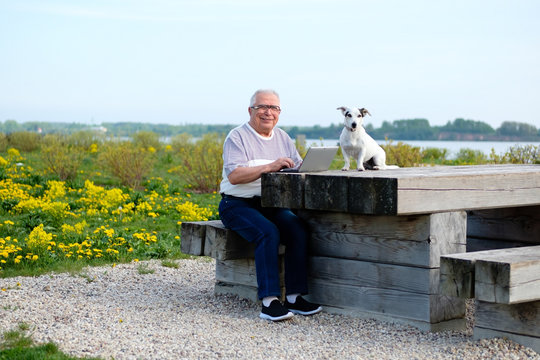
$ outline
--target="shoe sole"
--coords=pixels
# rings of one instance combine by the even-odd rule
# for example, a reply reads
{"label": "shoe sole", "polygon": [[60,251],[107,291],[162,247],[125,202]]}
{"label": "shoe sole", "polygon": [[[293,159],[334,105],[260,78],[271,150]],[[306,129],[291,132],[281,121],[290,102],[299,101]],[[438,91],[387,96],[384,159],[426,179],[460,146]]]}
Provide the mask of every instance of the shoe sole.
{"label": "shoe sole", "polygon": [[319,306],[317,309],[310,311],[302,311],[293,309],[289,309],[289,311],[295,314],[297,314],[307,316],[312,315],[318,313],[322,311],[322,307]]}
{"label": "shoe sole", "polygon": [[262,319],[273,321],[280,321],[288,319],[293,317],[294,315],[294,313],[290,311],[288,313],[282,316],[277,317],[273,317],[267,314],[265,314],[261,312],[259,316]]}

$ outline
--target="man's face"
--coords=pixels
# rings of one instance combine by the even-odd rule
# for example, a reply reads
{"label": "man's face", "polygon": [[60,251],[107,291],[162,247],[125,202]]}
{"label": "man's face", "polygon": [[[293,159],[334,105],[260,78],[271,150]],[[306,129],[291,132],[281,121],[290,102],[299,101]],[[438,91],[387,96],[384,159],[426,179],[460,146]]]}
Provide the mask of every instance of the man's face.
{"label": "man's face", "polygon": [[[278,121],[280,112],[272,109],[254,109],[250,107],[248,110],[250,115],[250,119],[249,124],[260,134],[264,136],[270,136],[273,128],[274,128]],[[270,93],[261,93],[256,95],[254,106],[255,107],[259,105],[268,105],[279,106],[280,104],[278,97]]]}

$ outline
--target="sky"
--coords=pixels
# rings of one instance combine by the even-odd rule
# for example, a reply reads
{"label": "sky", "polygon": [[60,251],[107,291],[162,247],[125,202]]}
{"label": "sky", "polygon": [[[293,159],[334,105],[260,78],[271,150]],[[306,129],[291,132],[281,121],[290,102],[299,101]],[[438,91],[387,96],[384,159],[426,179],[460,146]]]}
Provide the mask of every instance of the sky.
{"label": "sky", "polygon": [[141,122],[175,124],[241,124],[248,121],[249,99],[256,89],[273,88],[280,94],[282,112],[278,124],[284,126],[304,126],[342,124],[343,118],[337,106],[366,107],[372,116],[365,121],[379,128],[383,121],[424,118],[434,127],[461,118],[486,122],[496,129],[505,121],[517,121],[540,126],[540,42],[540,1],[536,0],[408,0],[197,0],[0,0],[0,120],[35,121],[99,124],[106,122]]}

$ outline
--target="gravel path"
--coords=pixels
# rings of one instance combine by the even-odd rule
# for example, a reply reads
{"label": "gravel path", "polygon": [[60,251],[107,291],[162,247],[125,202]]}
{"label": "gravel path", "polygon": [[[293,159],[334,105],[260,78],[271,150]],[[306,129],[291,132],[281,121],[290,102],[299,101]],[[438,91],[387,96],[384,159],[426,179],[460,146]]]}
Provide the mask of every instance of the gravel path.
{"label": "gravel path", "polygon": [[[15,328],[23,321],[31,326],[36,342],[54,341],[66,353],[77,356],[96,356],[108,359],[335,359],[540,359],[540,355],[530,349],[503,339],[472,341],[471,330],[456,332],[427,333],[408,326],[322,313],[309,317],[296,316],[289,321],[274,323],[259,319],[259,305],[230,296],[213,296],[215,262],[201,257],[194,260],[179,260],[177,269],[162,266],[159,260],[86,269],[79,275],[55,274],[32,278],[24,277],[0,279],[0,288],[7,289],[0,292],[0,331],[4,332]],[[154,273],[141,274],[138,270],[141,265]]]}

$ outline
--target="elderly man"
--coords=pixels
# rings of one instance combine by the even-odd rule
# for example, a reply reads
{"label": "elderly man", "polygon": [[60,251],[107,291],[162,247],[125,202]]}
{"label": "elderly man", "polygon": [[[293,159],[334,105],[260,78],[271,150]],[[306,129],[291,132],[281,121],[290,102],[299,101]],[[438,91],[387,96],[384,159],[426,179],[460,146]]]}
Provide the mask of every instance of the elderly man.
{"label": "elderly man", "polygon": [[[290,319],[294,314],[311,315],[321,311],[322,307],[307,301],[300,295],[307,294],[307,230],[303,222],[287,208],[261,208],[261,174],[277,171],[283,168],[298,167],[302,160],[291,138],[282,130],[276,127],[281,112],[279,95],[274,90],[257,90],[252,97],[248,111],[251,118],[248,122],[232,130],[225,139],[223,150],[223,177],[220,187],[222,199],[219,205],[220,218],[226,227],[235,231],[248,241],[256,243],[255,260],[258,288],[258,295],[262,302],[261,318],[274,321]],[[278,298],[281,293],[280,284],[278,250],[280,242],[285,244],[286,250],[284,257],[286,297],[283,305]]]}

